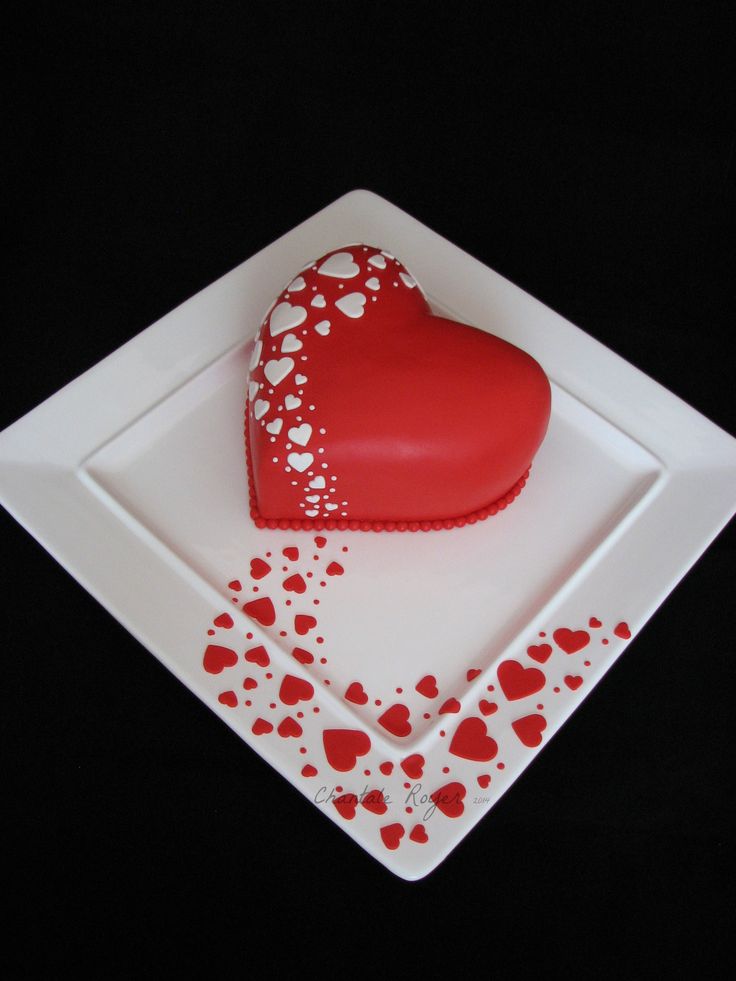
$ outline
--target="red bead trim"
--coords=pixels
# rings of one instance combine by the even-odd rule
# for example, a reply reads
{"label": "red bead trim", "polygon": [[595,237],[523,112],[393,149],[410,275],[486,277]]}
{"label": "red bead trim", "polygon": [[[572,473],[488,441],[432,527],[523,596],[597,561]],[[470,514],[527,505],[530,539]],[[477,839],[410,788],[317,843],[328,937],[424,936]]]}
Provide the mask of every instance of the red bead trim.
{"label": "red bead trim", "polygon": [[457,528],[484,520],[503,510],[518,497],[525,485],[531,469],[531,465],[509,491],[492,504],[468,514],[452,518],[418,521],[387,521],[348,519],[322,519],[300,518],[265,519],[259,513],[251,468],[248,417],[249,400],[246,400],[245,424],[246,461],[248,480],[250,515],[257,527],[271,529],[317,531],[329,530],[372,531],[376,532],[387,531],[410,532],[439,530]]}

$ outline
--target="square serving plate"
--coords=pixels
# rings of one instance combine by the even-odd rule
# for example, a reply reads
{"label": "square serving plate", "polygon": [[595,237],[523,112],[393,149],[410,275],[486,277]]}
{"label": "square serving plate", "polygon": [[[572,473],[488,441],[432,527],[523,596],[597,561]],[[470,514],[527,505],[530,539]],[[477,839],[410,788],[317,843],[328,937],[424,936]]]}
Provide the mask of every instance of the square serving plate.
{"label": "square serving plate", "polygon": [[[92,595],[255,750],[387,868],[406,879],[419,879],[437,866],[508,788],[608,668],[736,510],[736,441],[693,409],[570,323],[388,202],[367,191],[355,191],[336,201],[160,320],[0,434],[0,500]],[[289,532],[256,529],[248,516],[242,425],[246,375],[252,336],[271,300],[306,259],[360,239],[399,255],[425,290],[435,311],[490,331],[530,352],[546,369],[554,390],[550,429],[522,495],[503,513],[472,526],[431,533]]]}

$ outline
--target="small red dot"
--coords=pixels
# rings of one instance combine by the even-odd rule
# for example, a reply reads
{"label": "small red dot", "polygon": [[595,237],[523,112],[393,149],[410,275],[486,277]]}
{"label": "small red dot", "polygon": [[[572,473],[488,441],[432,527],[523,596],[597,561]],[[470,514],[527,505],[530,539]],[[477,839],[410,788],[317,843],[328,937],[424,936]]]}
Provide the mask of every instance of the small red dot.
{"label": "small red dot", "polygon": [[497,769],[502,770],[506,769],[505,768],[505,764],[503,762],[499,762],[497,765]]}
{"label": "small red dot", "polygon": [[252,632],[248,632],[246,635],[246,639],[251,640],[253,639],[253,635]]}
{"label": "small red dot", "polygon": [[404,690],[400,687],[398,687],[395,689],[397,694],[401,694],[403,691]]}
{"label": "small red dot", "polygon": [[246,705],[244,706],[250,707],[252,704],[251,700],[246,700],[244,704]]}
{"label": "small red dot", "polygon": [[449,767],[446,766],[442,768],[442,772],[446,774],[450,772]]}
{"label": "small red dot", "polygon": [[375,705],[377,706],[381,706],[382,702],[380,699],[376,699],[375,701]]}
{"label": "small red dot", "polygon": [[431,718],[431,714],[427,712],[426,711],[423,715],[423,718],[427,720]]}
{"label": "small red dot", "polygon": [[591,666],[591,662],[589,660],[585,660],[587,661],[584,661],[584,666],[588,667]]}
{"label": "small red dot", "polygon": [[299,752],[302,754],[306,754],[307,751],[305,747],[300,747]]}
{"label": "small red dot", "polygon": [[318,605],[320,604],[320,600],[315,598],[313,601],[313,605]]}
{"label": "small red dot", "polygon": [[287,632],[282,630],[279,633],[280,636],[285,637],[287,636]]}
{"label": "small red dot", "polygon": [[282,567],[282,572],[286,572],[288,571],[288,567],[284,567],[286,566]]}
{"label": "small red dot", "polygon": [[327,659],[324,657],[320,658],[320,664],[325,664],[327,663]]}
{"label": "small red dot", "polygon": [[439,734],[441,737],[445,737],[446,733],[445,730],[440,730]]}
{"label": "small red dot", "polygon": [[544,637],[546,636],[546,632],[542,631],[540,631],[539,634],[540,637]]}
{"label": "small red dot", "polygon": [[346,554],[349,550],[347,546],[343,546],[342,548],[342,552]]}
{"label": "small red dot", "polygon": [[306,575],[307,578],[311,578],[313,577],[313,573],[309,572],[307,572]]}
{"label": "small red dot", "polygon": [[322,644],[324,642],[324,638],[320,636],[319,635],[316,639],[316,641],[318,644]]}
{"label": "small red dot", "polygon": [[405,810],[407,814],[411,814],[413,813],[413,809],[411,806],[407,806],[405,809]]}
{"label": "small red dot", "polygon": [[216,632],[212,629],[208,629],[207,633],[209,636],[213,636],[215,633]]}
{"label": "small red dot", "polygon": [[276,707],[276,703],[270,703],[269,707],[272,709],[275,709]]}
{"label": "small red dot", "polygon": [[608,645],[609,643],[608,639],[605,638],[601,641],[603,645]]}
{"label": "small red dot", "polygon": [[266,558],[270,558],[272,555],[272,553],[270,551],[266,553]]}
{"label": "small red dot", "polygon": [[556,693],[558,693],[560,692],[560,688],[558,687],[554,687],[553,691]]}
{"label": "small red dot", "polygon": [[332,682],[328,679],[327,680],[326,678],[324,683],[329,686],[331,683]]}
{"label": "small red dot", "polygon": [[268,679],[271,679],[273,676],[274,675],[270,672],[269,672],[264,676]]}
{"label": "small red dot", "polygon": [[313,558],[313,560],[317,561],[319,560],[319,556],[318,555],[314,555]]}
{"label": "small red dot", "polygon": [[292,605],[292,601],[289,599],[288,598],[285,602],[285,605],[288,606]]}
{"label": "small red dot", "polygon": [[232,601],[233,603],[237,603],[239,602],[238,597],[232,597]]}
{"label": "small red dot", "polygon": [[403,786],[405,789],[409,789],[411,786],[411,784],[407,782],[404,782]]}
{"label": "small red dot", "polygon": [[324,587],[326,586],[326,582],[325,581],[321,581],[319,585],[322,587]]}
{"label": "small red dot", "polygon": [[318,706],[314,706],[316,707],[313,707],[313,712],[316,714],[320,712],[320,708]]}
{"label": "small red dot", "polygon": [[251,590],[255,593],[259,592],[259,587],[257,586],[253,586]]}
{"label": "small red dot", "polygon": [[543,710],[544,707],[543,704],[537,704],[537,709],[539,710]]}
{"label": "small red dot", "polygon": [[487,690],[490,692],[494,691],[495,690],[495,686],[491,684],[487,686]]}
{"label": "small red dot", "polygon": [[341,793],[343,789],[344,788],[340,785],[335,786],[335,790],[337,793]]}
{"label": "small red dot", "polygon": [[371,775],[371,771],[368,769],[364,770],[364,776],[369,776]]}
{"label": "small red dot", "polygon": [[304,713],[300,711],[301,712],[297,712],[297,716],[298,718],[302,718],[304,717]]}

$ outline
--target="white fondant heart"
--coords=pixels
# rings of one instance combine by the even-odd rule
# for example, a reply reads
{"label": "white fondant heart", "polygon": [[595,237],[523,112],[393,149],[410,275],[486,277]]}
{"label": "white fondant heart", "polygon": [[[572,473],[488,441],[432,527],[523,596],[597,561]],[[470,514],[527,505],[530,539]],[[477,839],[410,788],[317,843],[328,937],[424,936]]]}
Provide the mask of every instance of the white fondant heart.
{"label": "white fondant heart", "polygon": [[257,399],[254,404],[254,415],[256,420],[260,420],[268,411],[270,407],[270,403],[266,400]]}
{"label": "white fondant heart", "polygon": [[326,301],[323,295],[318,293],[313,298],[310,305],[319,308],[324,308],[326,305]]}
{"label": "white fondant heart", "polygon": [[254,381],[250,381],[248,387],[249,398],[252,402],[259,390],[259,384]]}
{"label": "white fondant heart", "polygon": [[359,267],[353,260],[352,254],[348,252],[338,252],[329,257],[318,269],[319,274],[342,279],[349,279],[355,277],[359,272]]}
{"label": "white fondant heart", "polygon": [[330,332],[330,321],[324,320],[316,324],[314,328],[316,332],[322,336],[328,336]]}
{"label": "white fondant heart", "polygon": [[379,269],[386,269],[386,260],[383,254],[375,254],[368,259],[368,263]]}
{"label": "white fondant heart", "polygon": [[307,316],[307,312],[305,308],[300,306],[293,306],[289,303],[285,301],[278,304],[274,309],[270,318],[270,333],[274,337],[303,323]]}
{"label": "white fondant heart", "polygon": [[268,381],[275,386],[279,384],[293,369],[295,364],[292,358],[286,357],[276,360],[272,360],[267,362],[264,369],[264,373]]}
{"label": "white fondant heart", "polygon": [[302,276],[297,276],[288,286],[286,292],[295,292],[300,291],[305,288],[305,281]]}
{"label": "white fondant heart", "polygon": [[326,503],[324,508],[328,511],[332,511],[337,509],[338,505],[333,503]]}
{"label": "white fondant heart", "polygon": [[403,283],[409,288],[413,288],[417,285],[415,280],[411,276],[404,272],[400,272],[399,276]]}
{"label": "white fondant heart", "polygon": [[363,293],[355,292],[346,295],[337,300],[335,305],[341,312],[350,318],[355,319],[362,317],[364,312],[364,306],[366,302],[366,297]]}
{"label": "white fondant heart", "polygon": [[285,398],[284,403],[286,410],[290,411],[299,407],[302,403],[301,399],[295,396],[291,395],[287,395]]}
{"label": "white fondant heart", "polygon": [[319,514],[318,510],[313,509],[311,510],[307,510],[306,509],[305,514],[310,517],[315,517]]}
{"label": "white fondant heart", "polygon": [[306,446],[307,445],[312,434],[312,426],[307,423],[303,423],[298,427],[293,427],[288,430],[288,436],[289,440],[302,446]]}
{"label": "white fondant heart", "polygon": [[325,488],[326,484],[324,476],[318,476],[309,481],[309,487],[315,489],[321,489]]}
{"label": "white fondant heart", "polygon": [[292,353],[300,350],[303,346],[302,342],[293,334],[287,334],[282,341],[281,350],[282,353]]}
{"label": "white fondant heart", "polygon": [[312,453],[299,453],[293,452],[288,455],[287,460],[288,464],[295,470],[300,473],[304,472],[310,467],[314,460]]}
{"label": "white fondant heart", "polygon": [[261,340],[258,340],[255,344],[252,353],[249,365],[249,370],[251,371],[257,366],[260,359],[261,354],[263,345]]}
{"label": "white fondant heart", "polygon": [[380,289],[380,282],[377,277],[372,277],[367,280],[365,284],[367,288],[375,291]]}
{"label": "white fondant heart", "polygon": [[305,497],[305,500],[310,503],[315,504],[319,502],[320,498],[321,497],[317,494],[318,495],[310,495]]}
{"label": "white fondant heart", "polygon": [[302,385],[306,383],[308,379],[305,375],[301,374],[297,374],[295,377],[295,381],[297,385]]}
{"label": "white fondant heart", "polygon": [[270,434],[275,435],[279,434],[283,426],[283,419],[277,418],[271,422],[266,425],[266,429]]}

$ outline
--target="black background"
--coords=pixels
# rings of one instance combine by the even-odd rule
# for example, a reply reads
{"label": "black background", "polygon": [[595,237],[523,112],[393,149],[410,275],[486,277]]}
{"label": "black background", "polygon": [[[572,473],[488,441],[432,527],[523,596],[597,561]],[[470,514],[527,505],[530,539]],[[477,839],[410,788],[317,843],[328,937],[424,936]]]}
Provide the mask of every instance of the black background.
{"label": "black background", "polygon": [[[468,7],[449,4],[443,12],[381,4],[172,8],[119,4],[32,6],[11,31],[6,192],[13,238],[4,299],[2,427],[10,423],[163,314],[344,192],[362,186],[381,194],[545,302],[733,433],[733,362],[726,353],[734,327],[732,75],[728,4],[694,4],[688,14],[615,4],[552,8],[542,18],[526,5],[490,6],[482,19]],[[733,900],[725,865],[732,856],[734,527],[721,535],[518,783],[436,872],[415,885],[394,878],[322,816],[214,717],[3,512],[4,797],[11,938],[12,977],[30,975],[43,964],[72,965],[101,977],[161,976],[164,964],[213,973],[223,958],[247,972],[265,949],[267,970],[419,972],[428,952],[437,972],[528,970],[532,959],[588,977],[601,962],[630,976],[659,971],[666,955],[704,965],[727,941]]]}

